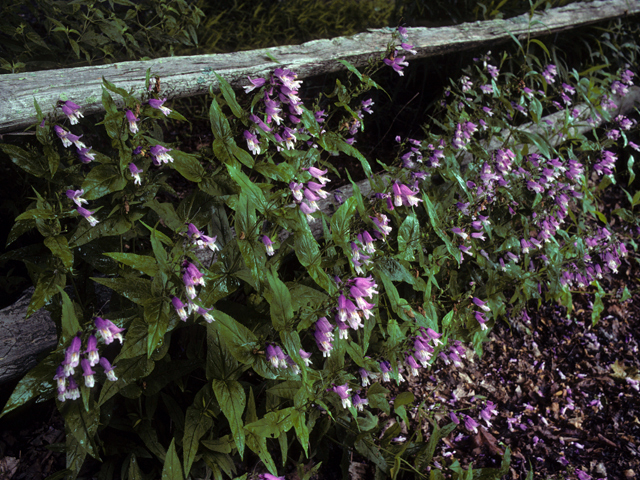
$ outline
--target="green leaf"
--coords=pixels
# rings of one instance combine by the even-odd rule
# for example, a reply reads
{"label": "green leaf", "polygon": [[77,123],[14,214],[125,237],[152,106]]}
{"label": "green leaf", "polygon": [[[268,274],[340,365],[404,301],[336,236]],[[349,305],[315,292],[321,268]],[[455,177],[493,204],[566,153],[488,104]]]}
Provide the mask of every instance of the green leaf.
{"label": "green leaf", "polygon": [[385,413],[390,414],[390,407],[386,397],[390,391],[385,388],[379,383],[375,383],[371,385],[367,391],[367,397],[369,401],[369,405],[373,408],[378,408],[384,411]]}
{"label": "green leaf", "polygon": [[100,459],[94,439],[94,436],[97,431],[99,425],[100,409],[94,402],[87,412],[81,402],[75,401],[71,402],[66,402],[62,411],[65,421],[66,430],[72,434],[77,440],[81,447],[90,455],[99,460]]}
{"label": "green leaf", "polygon": [[206,378],[209,380],[214,379],[225,380],[230,379],[236,381],[242,371],[238,367],[238,361],[233,357],[226,344],[221,337],[219,328],[213,327],[207,329],[207,346],[206,369]]}
{"label": "green leaf", "polygon": [[218,330],[226,346],[234,357],[241,363],[246,365],[250,365],[256,360],[252,350],[259,346],[257,338],[253,332],[238,322],[228,315],[220,311],[211,312],[217,321],[207,325],[207,329],[214,329]]}
{"label": "green leaf", "polygon": [[37,177],[43,177],[48,174],[48,168],[43,164],[41,156],[33,155],[22,149],[14,145],[0,144],[0,149],[9,156],[12,162],[28,173]]}
{"label": "green leaf", "polygon": [[394,408],[397,408],[396,409],[401,406],[411,404],[414,402],[415,398],[413,393],[408,391],[406,391],[397,395],[394,401]]}
{"label": "green leaf", "polygon": [[605,293],[601,286],[600,286],[599,282],[595,281],[596,286],[597,290],[594,295],[594,299],[593,304],[591,317],[592,321],[592,325],[595,326],[598,322],[600,318],[601,314],[604,310],[604,305],[602,301],[603,297],[604,297]]}
{"label": "green leaf", "polygon": [[124,297],[135,303],[142,305],[152,297],[151,286],[150,280],[142,278],[109,278],[91,277],[90,279],[107,287],[115,291]]}
{"label": "green leaf", "polygon": [[58,366],[63,359],[63,354],[58,352],[52,352],[37,365],[28,372],[18,383],[0,414],[0,418],[5,415],[41,395],[47,395],[54,392],[55,388],[53,378],[56,372]]}
{"label": "green leaf", "polygon": [[37,282],[35,290],[27,310],[26,316],[27,318],[44,306],[59,292],[58,287],[63,288],[66,283],[66,275],[58,271],[53,272],[46,272],[40,275]]}
{"label": "green leaf", "polygon": [[372,174],[371,168],[367,160],[356,148],[349,144],[339,135],[333,132],[326,132],[318,141],[319,146],[332,153],[336,153],[341,152],[358,159],[361,163],[365,176],[370,177]]}
{"label": "green leaf", "polygon": [[153,360],[149,359],[145,356],[135,357],[137,358],[119,360],[116,366],[114,366],[118,380],[114,382],[108,381],[104,384],[99,396],[98,405],[102,405],[122,389],[134,385],[139,380],[147,376],[153,371],[155,364]]}
{"label": "green leaf", "polygon": [[243,110],[238,103],[236,99],[235,92],[227,81],[216,73],[214,71],[214,74],[219,81],[220,89],[228,105],[231,109],[234,115],[238,118],[243,118],[244,114]]}
{"label": "green leaf", "polygon": [[307,225],[306,228],[295,232],[294,239],[295,245],[294,247],[296,255],[301,264],[306,268],[309,274],[317,284],[330,294],[336,293],[337,289],[335,282],[321,269],[321,262],[322,258],[318,244]]}
{"label": "green leaf", "polygon": [[345,253],[350,253],[349,238],[351,238],[350,223],[354,216],[357,200],[352,196],[345,201],[331,217],[331,231],[334,242],[338,245],[340,245]]}
{"label": "green leaf", "polygon": [[381,470],[386,473],[389,473],[389,468],[385,460],[380,451],[376,446],[372,444],[371,440],[363,438],[356,441],[354,445],[357,452],[364,456],[375,464]]}
{"label": "green leaf", "polygon": [[84,198],[88,200],[94,200],[102,197],[108,194],[122,190],[127,185],[127,181],[115,165],[97,165],[92,168],[81,186],[85,191]]}
{"label": "green leaf", "polygon": [[305,413],[297,410],[292,410],[291,415],[291,420],[295,429],[297,439],[302,446],[308,459],[309,456],[309,430],[306,421],[306,417]]}
{"label": "green leaf", "polygon": [[44,239],[44,243],[54,255],[62,260],[64,266],[67,270],[71,270],[73,266],[73,254],[71,251],[66,237],[62,235],[57,235],[53,237],[48,237]]}
{"label": "green leaf", "polygon": [[415,261],[414,250],[421,248],[420,241],[420,226],[418,221],[414,214],[406,217],[399,229],[398,234],[398,258],[404,260],[411,261]]}
{"label": "green leaf", "polygon": [[364,417],[357,417],[358,428],[362,431],[365,432],[369,431],[377,427],[378,423],[378,417],[373,415],[369,410],[364,410]]}
{"label": "green leaf", "polygon": [[252,433],[247,433],[246,438],[246,444],[253,452],[257,454],[272,475],[277,475],[277,468],[267,448],[266,441],[265,437],[258,436]]}
{"label": "green leaf", "polygon": [[242,416],[246,403],[246,396],[241,384],[237,381],[227,380],[226,381],[215,379],[212,382],[212,387],[219,405],[229,423],[236,446],[241,458],[243,458],[245,442],[245,435],[243,427]]}
{"label": "green leaf", "polygon": [[162,345],[165,334],[169,325],[170,317],[170,301],[165,297],[156,297],[144,303],[144,317],[148,326],[147,349],[147,356],[150,358],[158,346]]}
{"label": "green leaf", "polygon": [[161,203],[154,199],[144,205],[148,207],[158,214],[158,215],[171,230],[176,231],[183,227],[183,223],[180,219],[176,213],[173,205],[169,203]]}
{"label": "green leaf", "polygon": [[252,182],[246,174],[240,170],[240,167],[233,165],[227,164],[227,169],[231,177],[239,186],[242,192],[262,214],[266,211],[268,204],[261,189],[256,184]]}
{"label": "green leaf", "polygon": [[60,344],[66,345],[81,329],[80,325],[78,321],[73,303],[65,291],[61,287],[57,287],[62,299],[62,315],[61,319],[62,331],[62,335],[60,339]]}
{"label": "green leaf", "polygon": [[267,272],[267,279],[271,290],[270,294],[267,298],[271,307],[270,311],[273,327],[278,331],[284,330],[293,318],[293,312],[290,293],[287,287],[278,277],[274,268],[271,272]]}
{"label": "green leaf", "polygon": [[192,465],[198,450],[201,438],[210,430],[213,424],[213,420],[206,414],[206,408],[197,402],[197,396],[194,404],[188,408],[185,418],[185,426],[183,440],[183,456],[185,477],[188,477]]}
{"label": "green leaf", "polygon": [[173,438],[170,445],[166,455],[165,460],[163,467],[162,474],[162,480],[184,480],[182,469],[179,458],[176,452],[175,443],[175,438]]}
{"label": "green leaf", "polygon": [[293,427],[291,412],[296,410],[293,406],[285,409],[267,413],[262,419],[246,424],[244,428],[248,431],[258,436],[268,438],[278,438],[282,432],[286,432]]}
{"label": "green leaf", "polygon": [[156,276],[158,272],[158,267],[156,259],[153,257],[129,253],[112,252],[105,253],[103,254],[121,263],[130,266],[143,273],[152,277]]}
{"label": "green leaf", "polygon": [[201,182],[206,173],[204,169],[196,157],[181,151],[174,149],[171,154],[175,161],[171,165],[186,179],[197,183]]}
{"label": "green leaf", "polygon": [[135,454],[131,454],[129,462],[128,470],[127,475],[128,473],[128,480],[144,480],[144,477],[141,471]]}

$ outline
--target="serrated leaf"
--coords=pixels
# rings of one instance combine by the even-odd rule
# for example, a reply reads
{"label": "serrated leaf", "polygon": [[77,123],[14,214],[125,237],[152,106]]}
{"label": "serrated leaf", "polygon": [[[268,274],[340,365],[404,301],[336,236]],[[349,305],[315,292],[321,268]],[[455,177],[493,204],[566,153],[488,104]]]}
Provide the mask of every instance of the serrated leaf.
{"label": "serrated leaf", "polygon": [[168,299],[164,297],[156,297],[144,303],[144,318],[148,326],[147,349],[147,356],[150,357],[154,352],[158,346],[162,345],[163,339],[169,325],[170,317],[170,304]]}
{"label": "serrated leaf", "polygon": [[99,460],[100,458],[98,454],[96,445],[94,441],[94,436],[97,431],[99,425],[100,407],[93,403],[87,412],[81,402],[72,401],[66,403],[62,411],[63,416],[65,420],[65,425],[67,432],[70,432],[77,440],[81,447],[90,455]]}
{"label": "serrated leaf", "polygon": [[64,288],[66,281],[66,276],[64,273],[56,271],[57,272],[46,272],[40,275],[37,282],[35,290],[27,310],[26,316],[27,318],[44,306],[59,292],[58,287]]}
{"label": "serrated leaf", "polygon": [[176,451],[175,444],[175,438],[173,438],[170,445],[166,455],[165,460],[163,467],[162,474],[162,480],[184,480],[182,469],[179,458]]}
{"label": "serrated leaf", "polygon": [[124,297],[135,303],[142,305],[152,297],[151,287],[151,283],[148,279],[140,278],[109,278],[91,277],[90,279],[107,287],[115,291]]}
{"label": "serrated leaf", "polygon": [[228,380],[224,381],[215,379],[212,382],[213,390],[221,409],[228,421],[231,429],[233,438],[241,458],[243,458],[245,443],[245,435],[243,427],[242,416],[246,403],[246,396],[244,390],[238,381]]}
{"label": "serrated leaf", "polygon": [[98,165],[93,167],[83,182],[82,187],[85,191],[84,198],[88,200],[94,200],[102,197],[108,194],[122,190],[127,185],[127,181],[115,165]]}
{"label": "serrated leaf", "polygon": [[61,318],[62,334],[60,341],[61,344],[67,344],[81,329],[80,325],[76,316],[74,305],[73,303],[65,291],[61,287],[57,287],[62,299],[62,314]]}
{"label": "serrated leaf", "polygon": [[207,325],[207,329],[211,329],[218,330],[227,347],[233,356],[241,363],[247,365],[251,365],[256,360],[252,350],[258,346],[258,340],[253,332],[228,315],[220,311],[211,312],[216,321]]}
{"label": "serrated leaf", "polygon": [[228,105],[232,111],[234,115],[238,118],[242,118],[244,115],[243,109],[241,108],[236,99],[235,92],[227,81],[216,73],[214,71],[214,74],[218,80],[221,91]]}
{"label": "serrated leaf", "polygon": [[185,476],[189,476],[190,470],[198,450],[201,438],[211,429],[213,422],[211,418],[207,415],[205,410],[202,405],[196,403],[197,401],[193,405],[188,408],[185,418],[185,426],[183,440],[183,455]]}
{"label": "serrated leaf", "polygon": [[172,156],[175,160],[171,165],[186,179],[194,182],[201,182],[206,173],[204,169],[196,157],[194,156],[178,150],[172,150]]}
{"label": "serrated leaf", "polygon": [[108,252],[103,254],[123,264],[130,266],[143,273],[152,277],[156,276],[158,272],[158,267],[156,259],[153,257],[129,253],[112,252]]}
{"label": "serrated leaf", "polygon": [[58,366],[63,359],[63,355],[58,352],[52,352],[37,365],[28,372],[18,383],[4,407],[0,416],[1,417],[41,395],[46,395],[54,392],[55,387],[53,379]]}
{"label": "serrated leaf", "polygon": [[28,152],[14,145],[0,144],[0,149],[9,156],[12,162],[28,173],[37,177],[42,177],[48,174],[48,168],[41,161],[41,157],[32,155]]}
{"label": "serrated leaf", "polygon": [[278,331],[282,331],[293,318],[293,312],[290,292],[286,285],[279,279],[275,270],[270,271],[272,272],[267,272],[267,278],[271,291],[267,299],[270,304],[270,311],[273,327]]}
{"label": "serrated leaf", "polygon": [[123,359],[118,361],[117,365],[114,365],[115,374],[117,375],[118,380],[114,382],[108,381],[104,384],[99,396],[98,405],[102,405],[122,389],[133,384],[137,381],[147,376],[153,371],[155,364],[153,360],[146,358],[146,356],[141,356],[130,359]]}
{"label": "serrated leaf", "polygon": [[44,243],[47,248],[51,251],[53,255],[61,259],[65,268],[69,270],[73,267],[73,254],[71,251],[66,237],[62,235],[57,235],[53,237],[49,237],[45,238]]}

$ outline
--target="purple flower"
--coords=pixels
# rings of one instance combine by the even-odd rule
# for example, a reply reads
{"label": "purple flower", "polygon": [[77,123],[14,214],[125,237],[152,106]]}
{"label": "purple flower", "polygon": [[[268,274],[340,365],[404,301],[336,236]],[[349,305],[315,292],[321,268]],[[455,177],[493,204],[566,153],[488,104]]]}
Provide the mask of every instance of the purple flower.
{"label": "purple flower", "polygon": [[173,162],[173,158],[167,153],[173,149],[168,149],[161,145],[155,145],[150,148],[150,153],[153,157],[154,162],[157,166],[163,163]]}
{"label": "purple flower", "polygon": [[350,393],[352,389],[348,387],[347,382],[343,385],[339,386],[334,386],[331,390],[338,394],[342,401],[343,408],[348,408],[352,406],[349,393]]}
{"label": "purple flower", "polygon": [[100,222],[95,218],[93,216],[93,212],[90,211],[81,207],[77,207],[77,212],[85,218],[86,218],[92,227],[96,225],[96,224]]}
{"label": "purple flower", "polygon": [[137,167],[134,163],[130,163],[129,165],[129,169],[131,174],[134,179],[134,184],[142,185],[141,184],[141,180],[140,173],[143,173],[143,170],[137,168]]}
{"label": "purple flower", "polygon": [[126,118],[129,124],[130,133],[135,134],[139,131],[137,123],[139,120],[131,110],[127,109],[125,113]]}
{"label": "purple flower", "polygon": [[485,302],[474,296],[472,300],[474,304],[483,310],[487,312],[489,312],[491,311],[490,307],[487,306]]}
{"label": "purple flower", "polygon": [[418,376],[419,374],[419,368],[422,368],[417,363],[413,355],[407,355],[405,359],[406,365],[408,366],[410,373],[414,376]]}
{"label": "purple flower", "polygon": [[96,317],[94,321],[96,328],[101,335],[104,341],[107,345],[111,343],[117,338],[122,345],[123,342],[123,338],[121,333],[125,330],[118,327],[109,320],[107,319],[103,319],[100,317]]}
{"label": "purple flower", "polygon": [[353,404],[357,409],[359,411],[363,411],[364,409],[364,405],[368,405],[370,401],[366,398],[362,398],[359,394],[361,392],[357,391],[359,392],[353,395]]}
{"label": "purple flower", "polygon": [[272,257],[275,253],[273,245],[273,243],[269,237],[265,235],[261,239],[265,247],[267,255]]}
{"label": "purple flower", "polygon": [[78,386],[73,377],[69,377],[69,385],[66,391],[65,398],[71,400],[75,400],[79,398],[80,398],[80,392]]}
{"label": "purple flower", "polygon": [[248,79],[251,85],[245,86],[243,88],[247,94],[254,90],[254,89],[262,87],[266,82],[267,81],[263,78],[257,78],[253,79],[252,80],[250,76],[247,76]]}
{"label": "purple flower", "polygon": [[79,190],[78,190],[71,190],[71,189],[66,191],[66,195],[69,199],[73,200],[75,204],[79,207],[81,207],[83,203],[87,203],[89,202],[85,199],[81,198],[81,195],[85,194],[83,189]]}
{"label": "purple flower", "polygon": [[90,363],[88,359],[82,359],[81,364],[83,370],[83,374],[85,381],[85,387],[91,388],[95,385],[95,381],[94,376],[95,372],[92,369]]}
{"label": "purple flower", "polygon": [[77,145],[81,143],[82,147],[86,146],[81,142],[79,142],[79,137],[70,133],[63,128],[55,124],[54,129],[55,132],[62,142],[64,147],[66,148],[70,146],[75,143],[78,148],[82,148]]}
{"label": "purple flower", "polygon": [[308,170],[309,174],[316,178],[323,186],[327,184],[330,180],[323,176],[329,171],[327,170],[321,170],[317,168],[313,167],[309,167]]}
{"label": "purple flower", "polygon": [[269,473],[262,473],[258,475],[258,480],[285,480],[285,476],[281,477],[275,476]]}
{"label": "purple flower", "polygon": [[114,367],[110,363],[105,357],[102,357],[99,362],[100,364],[103,368],[108,380],[113,381],[117,381],[117,378],[114,372],[113,373]]}
{"label": "purple flower", "polygon": [[310,360],[311,354],[311,353],[306,352],[300,348],[299,353],[306,366],[310,366],[312,363],[311,358]]}
{"label": "purple flower", "polygon": [[478,427],[480,426],[474,419],[467,415],[464,415],[465,421],[465,428],[470,431],[476,434],[478,433]]}
{"label": "purple flower", "polygon": [[403,71],[404,67],[408,66],[408,63],[404,61],[406,56],[394,56],[390,59],[384,59],[384,63],[393,68],[393,70],[397,72],[400,76],[405,76]]}
{"label": "purple flower", "polygon": [[198,307],[197,310],[198,314],[202,315],[206,322],[209,323],[213,322],[215,320],[214,317],[208,312],[212,309],[211,308],[207,309],[203,307]]}
{"label": "purple flower", "polygon": [[[85,164],[89,163],[95,159],[95,153],[90,153],[92,147],[77,147],[77,153],[79,158],[81,162]],[[78,142],[76,143],[80,143],[82,142]]]}
{"label": "purple flower", "polygon": [[163,106],[163,105],[167,99],[168,98],[165,98],[161,100],[157,99],[150,99],[149,101],[149,105],[153,108],[160,110],[165,116],[167,116],[171,113],[171,109],[168,108]]}
{"label": "purple flower", "polygon": [[56,371],[56,375],[52,378],[57,381],[57,386],[58,392],[60,392],[64,393],[65,389],[66,379],[67,375],[65,374],[65,370],[63,365],[59,365]]}
{"label": "purple flower", "polygon": [[87,344],[87,348],[85,352],[89,361],[90,366],[94,366],[98,363],[100,358],[98,353],[97,344],[97,339],[94,335],[90,335]]}
{"label": "purple flower", "polygon": [[320,198],[325,199],[327,198],[329,194],[324,190],[323,189],[323,184],[320,184],[312,181],[308,181],[310,182],[307,182],[307,188],[316,195]]}
{"label": "purple flower", "polygon": [[65,115],[69,118],[71,125],[74,125],[78,123],[78,117],[83,118],[83,116],[80,110],[80,106],[71,101],[67,101],[60,105],[59,105]]}
{"label": "purple flower", "polygon": [[555,81],[555,77],[557,74],[556,66],[552,64],[549,64],[545,69],[542,74],[547,83],[554,83]]}
{"label": "purple flower", "polygon": [[450,417],[453,423],[457,425],[461,424],[460,423],[460,421],[455,413],[456,412],[450,412]]}
{"label": "purple flower", "polygon": [[480,418],[486,422],[487,426],[491,426],[490,420],[492,416],[493,415],[497,415],[498,411],[495,409],[495,405],[491,401],[487,401],[487,403],[485,407],[480,413]]}
{"label": "purple flower", "polygon": [[378,232],[383,236],[383,241],[386,236],[391,233],[392,227],[388,226],[390,220],[383,214],[379,214],[375,217],[370,217],[376,227]]}
{"label": "purple flower", "polygon": [[251,152],[255,155],[259,155],[261,151],[260,146],[259,140],[256,135],[249,131],[250,130],[245,130],[243,134],[245,139],[247,143],[247,146]]}
{"label": "purple flower", "polygon": [[178,297],[174,296],[172,298],[172,303],[181,320],[186,322],[188,315],[184,307],[185,307],[181,300]]}

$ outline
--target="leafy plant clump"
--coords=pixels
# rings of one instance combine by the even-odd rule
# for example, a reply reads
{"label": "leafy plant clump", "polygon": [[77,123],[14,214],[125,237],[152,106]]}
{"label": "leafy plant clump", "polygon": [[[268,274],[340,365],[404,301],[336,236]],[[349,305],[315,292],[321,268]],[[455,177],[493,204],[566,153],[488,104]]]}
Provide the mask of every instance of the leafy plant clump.
{"label": "leafy plant clump", "polygon": [[[374,463],[377,476],[441,478],[445,466],[457,479],[471,476],[455,462],[443,466],[433,460],[436,443],[456,429],[472,433],[499,412],[491,402],[482,403],[476,412],[450,412],[438,406],[452,421],[435,421],[433,406],[418,403],[409,391],[390,398],[390,387],[440,361],[455,369],[474,348],[479,353],[495,320],[522,316],[542,301],[559,301],[570,309],[574,290],[590,287],[595,293],[593,322],[601,311],[599,278],[618,269],[628,248],[598,209],[599,197],[614,179],[617,158],[639,148],[627,135],[638,128],[628,117],[614,115],[614,94],[624,96],[633,86],[634,72],[570,71],[561,79],[556,66],[529,53],[530,44],[522,45],[522,71],[501,71],[505,57],[482,56],[444,94],[439,112],[420,139],[398,137],[398,155],[373,168],[355,145],[375,107],[367,93],[379,87],[373,78],[382,67],[403,75],[413,48],[404,28],[397,30],[386,54],[361,71],[344,62],[351,75],[310,104],[301,101],[302,82],[292,70],[278,68],[265,78],[250,78],[239,95],[220,77],[222,93],[212,98],[209,115],[214,144],[195,155],[163,141],[160,123],[186,120],[168,106],[148,71],[145,96],[137,97],[105,80],[102,99],[106,112],[97,130],[83,130],[82,108],[71,101],[59,102],[69,125],[54,124],[40,111],[35,146],[0,145],[0,149],[28,175],[35,197],[10,230],[9,244],[35,228],[43,238],[40,244],[11,251],[4,256],[26,262],[35,287],[28,314],[46,306],[52,312],[60,333],[58,347],[21,381],[2,413],[10,413],[33,398],[54,399],[66,421],[67,476],[78,477],[88,455],[100,461],[103,478],[168,477],[213,477],[271,478],[296,467],[302,479],[315,473],[304,466],[312,459],[328,459],[327,438],[343,447],[344,468],[354,450]],[[340,191],[331,190],[340,177],[332,160],[337,154],[354,157],[367,180],[358,184],[345,178]],[[480,470],[484,478],[498,478],[509,470],[508,448],[500,468]],[[113,291],[107,308],[98,302],[99,285]],[[377,417],[382,412],[398,421],[386,430]],[[237,472],[239,458],[257,465]],[[422,424],[433,425],[429,439],[423,437]],[[179,196],[172,186],[178,179],[184,187]],[[124,107],[118,108],[112,96],[119,96]],[[413,429],[401,437],[402,424]]]}

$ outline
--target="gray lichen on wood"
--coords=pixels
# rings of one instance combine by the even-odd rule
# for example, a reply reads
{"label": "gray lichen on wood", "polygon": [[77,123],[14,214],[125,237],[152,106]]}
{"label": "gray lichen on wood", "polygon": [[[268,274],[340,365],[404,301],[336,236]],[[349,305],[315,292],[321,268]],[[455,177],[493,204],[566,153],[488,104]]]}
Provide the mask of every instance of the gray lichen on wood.
{"label": "gray lichen on wood", "polygon": [[[247,76],[264,76],[277,67],[294,69],[301,78],[337,71],[345,67],[336,60],[344,59],[358,66],[365,64],[371,57],[383,54],[391,37],[389,28],[372,30],[349,37],[317,40],[298,45],[283,46],[231,53],[162,58],[152,60],[124,62],[116,64],[4,75],[0,76],[0,133],[26,127],[36,122],[34,98],[45,112],[51,112],[60,98],[67,98],[83,106],[86,113],[92,114],[104,111],[100,102],[102,77],[137,95],[142,94],[147,68],[162,79],[163,93],[170,99],[208,93],[210,86],[216,91],[218,84],[213,72],[217,73],[235,86],[240,86]],[[438,28],[408,28],[408,36],[418,53],[411,58],[428,57],[508,41],[512,35],[520,38],[535,37],[622,16],[640,13],[640,2],[636,0],[601,0],[588,3],[581,2],[535,14],[531,19],[527,14],[508,19],[470,23]],[[280,63],[272,62],[273,57]]]}

